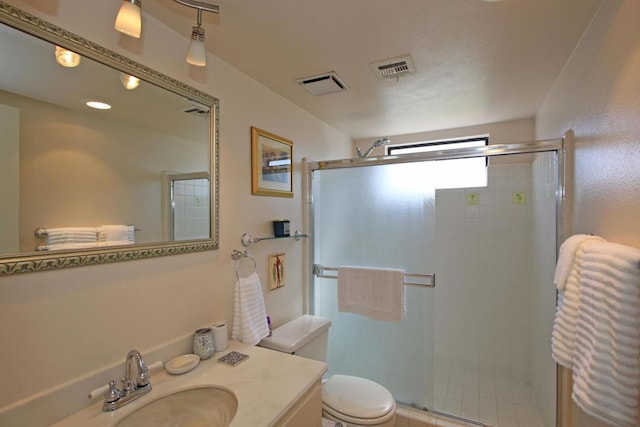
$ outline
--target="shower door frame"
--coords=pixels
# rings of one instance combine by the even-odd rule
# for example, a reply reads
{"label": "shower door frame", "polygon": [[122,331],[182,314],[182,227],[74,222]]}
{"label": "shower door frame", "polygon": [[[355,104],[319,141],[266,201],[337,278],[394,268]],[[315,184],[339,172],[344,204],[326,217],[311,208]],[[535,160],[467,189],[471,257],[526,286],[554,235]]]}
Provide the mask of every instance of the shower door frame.
{"label": "shower door frame", "polygon": [[[546,152],[556,152],[557,177],[558,181],[555,194],[556,202],[556,257],[561,244],[571,233],[572,228],[574,136],[572,130],[567,130],[561,138],[555,139],[488,145],[479,147],[444,150],[412,154],[342,159],[323,161],[311,161],[306,158],[302,158],[303,216],[303,225],[310,237],[304,246],[303,261],[303,275],[304,313],[311,313],[314,306],[314,241],[311,233],[314,228],[313,183],[313,172],[320,170],[348,168],[418,162],[432,160],[446,160],[479,157],[495,157],[516,154],[530,154]],[[567,405],[560,400],[561,393],[565,388],[558,364],[556,370],[556,426],[559,426],[567,410]]]}

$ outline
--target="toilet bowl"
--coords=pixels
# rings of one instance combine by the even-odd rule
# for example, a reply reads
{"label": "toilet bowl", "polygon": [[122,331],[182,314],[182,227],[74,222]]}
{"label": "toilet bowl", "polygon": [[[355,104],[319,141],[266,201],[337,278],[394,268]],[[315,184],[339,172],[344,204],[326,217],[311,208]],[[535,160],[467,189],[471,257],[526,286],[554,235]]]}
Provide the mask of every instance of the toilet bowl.
{"label": "toilet bowl", "polygon": [[[396,402],[390,392],[381,385],[368,379],[345,375],[333,375],[322,385],[322,413],[324,418],[338,422],[345,427],[395,427]],[[325,362],[327,358],[327,352],[328,330],[331,324],[329,319],[308,315],[303,315],[273,330],[272,335],[262,340],[259,345],[266,348]]]}

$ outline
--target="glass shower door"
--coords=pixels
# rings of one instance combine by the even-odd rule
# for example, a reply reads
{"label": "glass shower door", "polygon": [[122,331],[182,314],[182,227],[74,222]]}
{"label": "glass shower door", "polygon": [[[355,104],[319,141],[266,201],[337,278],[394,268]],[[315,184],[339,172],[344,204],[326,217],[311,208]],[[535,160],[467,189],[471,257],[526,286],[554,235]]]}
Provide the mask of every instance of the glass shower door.
{"label": "glass shower door", "polygon": [[[435,190],[428,185],[432,181],[428,162],[410,164],[373,166],[315,171],[313,175],[314,263],[327,267],[353,266],[387,268],[403,268],[407,273],[434,274],[435,258]],[[434,289],[422,286],[405,286],[406,307],[403,320],[399,324],[374,320],[356,314],[339,312],[337,308],[337,279],[314,278],[313,305],[315,314],[331,319],[332,323],[329,333],[328,358],[329,374],[343,374],[368,378],[385,386],[400,403],[422,408],[432,407],[434,376]]]}

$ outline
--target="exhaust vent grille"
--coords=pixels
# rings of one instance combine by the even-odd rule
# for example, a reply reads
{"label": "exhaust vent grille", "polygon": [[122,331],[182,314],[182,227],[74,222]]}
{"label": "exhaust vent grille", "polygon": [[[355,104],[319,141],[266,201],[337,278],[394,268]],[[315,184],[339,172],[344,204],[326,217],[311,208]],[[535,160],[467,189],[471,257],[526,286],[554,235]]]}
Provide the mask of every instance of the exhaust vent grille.
{"label": "exhaust vent grille", "polygon": [[190,101],[192,102],[188,105],[182,108],[182,111],[185,113],[197,116],[208,116],[209,114],[210,109],[206,106],[198,104],[192,101]]}
{"label": "exhaust vent grille", "polygon": [[348,90],[348,87],[344,81],[334,72],[333,72],[302,78],[296,81],[306,90],[313,95],[317,96],[340,92]]}
{"label": "exhaust vent grille", "polygon": [[400,76],[415,73],[415,66],[411,57],[408,55],[402,57],[390,59],[373,63],[372,62],[371,67],[379,79],[399,78]]}

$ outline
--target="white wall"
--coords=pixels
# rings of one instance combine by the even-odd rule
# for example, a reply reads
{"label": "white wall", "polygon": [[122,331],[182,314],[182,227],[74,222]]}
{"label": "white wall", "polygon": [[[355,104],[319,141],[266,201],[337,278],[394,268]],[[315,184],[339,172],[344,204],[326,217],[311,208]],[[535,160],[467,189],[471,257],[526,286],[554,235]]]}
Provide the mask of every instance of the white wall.
{"label": "white wall", "polygon": [[[633,0],[605,0],[538,112],[536,124],[536,137],[541,138],[552,137],[573,128],[576,138],[575,175],[575,200],[573,222],[573,233],[593,233],[615,242],[640,247],[640,230],[638,226],[640,175],[640,78],[640,2]],[[597,427],[605,425],[580,412],[574,405],[574,417],[568,426]],[[564,397],[568,398],[569,390],[564,390]]]}
{"label": "white wall", "polygon": [[[136,348],[143,352],[212,322],[231,318],[235,276],[231,250],[240,247],[240,235],[247,231],[256,236],[271,234],[271,219],[289,217],[293,230],[302,226],[300,158],[319,159],[346,157],[351,152],[351,140],[210,54],[206,70],[195,69],[184,62],[185,38],[146,16],[143,39],[135,41],[112,30],[119,3],[108,0],[59,0],[13,0],[9,3],[220,98],[220,249],[216,251],[47,272],[0,277],[0,341],[5,351],[0,352],[0,376],[4,385],[0,391],[0,408],[122,360],[129,349]],[[258,261],[259,273],[265,288],[267,309],[276,326],[302,313],[302,243],[291,240],[258,243],[250,250]],[[251,196],[250,129],[252,124],[294,141],[294,199]],[[287,286],[272,292],[266,291],[267,254],[281,251],[287,254]]]}

